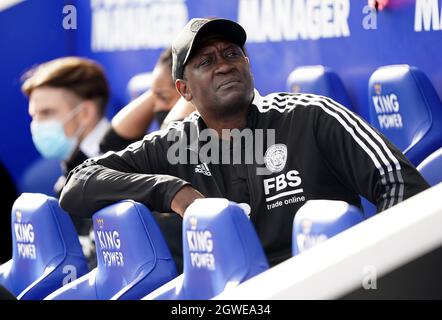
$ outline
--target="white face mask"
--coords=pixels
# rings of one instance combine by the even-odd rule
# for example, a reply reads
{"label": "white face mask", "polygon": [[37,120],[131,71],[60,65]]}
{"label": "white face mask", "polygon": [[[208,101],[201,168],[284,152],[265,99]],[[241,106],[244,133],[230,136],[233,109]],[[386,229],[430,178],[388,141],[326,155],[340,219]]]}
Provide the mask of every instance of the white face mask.
{"label": "white face mask", "polygon": [[61,121],[57,120],[35,121],[31,121],[31,132],[33,141],[36,148],[44,158],[53,158],[61,160],[66,160],[72,153],[78,144],[79,136],[83,130],[81,127],[74,136],[70,137],[66,136],[64,129],[64,124],[73,118],[81,109],[81,105],[78,105],[67,115],[65,119]]}

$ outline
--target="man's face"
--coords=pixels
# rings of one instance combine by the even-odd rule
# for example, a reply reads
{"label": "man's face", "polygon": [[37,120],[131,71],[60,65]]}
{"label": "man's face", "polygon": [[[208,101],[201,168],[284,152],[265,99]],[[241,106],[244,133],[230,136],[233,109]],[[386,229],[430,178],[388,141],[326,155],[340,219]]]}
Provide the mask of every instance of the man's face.
{"label": "man's face", "polygon": [[169,111],[173,107],[180,97],[179,93],[176,89],[174,85],[172,77],[170,68],[166,66],[160,64],[155,67],[153,73],[153,80],[151,89],[154,94],[155,98],[155,102],[154,111]]}
{"label": "man's face", "polygon": [[248,59],[242,50],[238,45],[227,39],[217,36],[212,36],[201,40],[186,65],[184,71],[185,90],[188,94],[183,96],[189,101],[192,101],[198,110],[202,115],[221,116],[229,114],[235,114],[242,107],[249,104],[253,98],[253,80]]}
{"label": "man's face", "polygon": [[75,106],[79,104],[80,100],[72,93],[66,89],[49,87],[42,87],[34,89],[29,98],[29,113],[33,121],[39,121],[56,120],[64,123],[64,131],[67,136],[72,136],[81,124],[78,116],[74,116],[70,119],[69,116]]}

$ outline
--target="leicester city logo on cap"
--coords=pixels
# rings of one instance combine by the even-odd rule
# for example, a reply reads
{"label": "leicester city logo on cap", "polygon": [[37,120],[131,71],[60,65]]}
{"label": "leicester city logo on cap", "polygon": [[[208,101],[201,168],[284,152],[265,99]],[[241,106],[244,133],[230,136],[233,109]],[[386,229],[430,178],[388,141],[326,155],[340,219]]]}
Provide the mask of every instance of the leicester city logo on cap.
{"label": "leicester city logo on cap", "polygon": [[269,147],[266,152],[264,158],[265,165],[268,170],[274,173],[280,172],[285,166],[287,159],[287,146],[283,144],[276,144]]}
{"label": "leicester city logo on cap", "polygon": [[209,21],[207,20],[200,19],[195,21],[191,24],[190,29],[191,31],[195,33],[206,23]]}

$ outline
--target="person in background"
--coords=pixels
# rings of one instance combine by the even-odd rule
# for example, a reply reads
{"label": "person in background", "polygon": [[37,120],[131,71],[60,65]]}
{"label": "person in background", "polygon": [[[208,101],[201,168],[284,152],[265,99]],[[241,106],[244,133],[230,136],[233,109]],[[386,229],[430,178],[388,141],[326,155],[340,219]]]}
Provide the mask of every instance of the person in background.
{"label": "person in background", "polygon": [[13,204],[18,195],[14,182],[5,166],[4,166],[0,160],[0,184],[1,188],[0,197],[0,265],[5,262],[11,259],[12,253],[11,220],[11,212]]}
{"label": "person in background", "polygon": [[[104,115],[109,97],[109,88],[103,68],[97,63],[88,59],[77,57],[63,57],[38,65],[25,74],[22,91],[29,99],[29,113],[32,119],[30,127],[33,141],[36,148],[44,158],[54,158],[60,160],[64,174],[58,180],[54,188],[58,195],[65,183],[67,173],[88,158],[98,156],[100,152],[99,143],[108,129],[110,125]],[[92,266],[96,263],[93,243],[91,233],[91,221],[73,219],[80,238],[84,252]]]}
{"label": "person in background", "polygon": [[123,149],[132,143],[143,138],[153,121],[157,121],[161,128],[165,128],[170,122],[184,119],[184,118],[195,110],[194,106],[181,97],[175,86],[172,76],[172,52],[170,47],[162,52],[156,64],[152,73],[152,88],[135,99],[117,113],[112,119],[111,126],[106,134],[100,144],[100,148],[103,153],[109,151],[117,151]]}

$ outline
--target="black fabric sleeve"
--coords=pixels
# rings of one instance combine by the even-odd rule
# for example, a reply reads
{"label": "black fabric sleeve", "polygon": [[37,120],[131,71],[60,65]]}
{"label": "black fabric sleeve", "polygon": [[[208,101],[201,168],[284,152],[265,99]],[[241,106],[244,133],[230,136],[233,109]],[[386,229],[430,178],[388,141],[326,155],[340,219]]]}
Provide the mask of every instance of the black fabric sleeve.
{"label": "black fabric sleeve", "polygon": [[124,199],[131,199],[147,205],[150,209],[162,212],[171,211],[170,205],[174,196],[181,188],[189,183],[179,178],[168,175],[168,163],[166,157],[167,143],[165,134],[152,134],[147,136],[142,140],[131,145],[119,152],[109,152],[100,157],[89,159],[70,172],[65,186],[62,191],[60,202],[61,207],[74,216],[90,217],[98,210],[108,205]]}
{"label": "black fabric sleeve", "polygon": [[428,188],[428,184],[412,164],[398,149],[373,127],[357,115],[330,99],[320,98],[314,105],[317,113],[315,128],[317,142],[322,154],[329,165],[342,182],[352,190],[363,196],[376,205],[378,213]]}
{"label": "black fabric sleeve", "polygon": [[117,151],[125,149],[126,147],[135,142],[143,138],[141,137],[138,139],[127,139],[120,136],[115,130],[112,126],[111,126],[106,133],[100,142],[99,146],[101,153],[105,153],[109,151]]}

